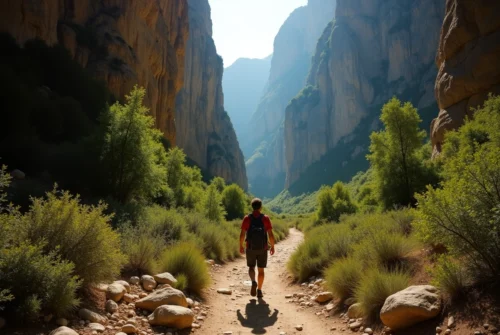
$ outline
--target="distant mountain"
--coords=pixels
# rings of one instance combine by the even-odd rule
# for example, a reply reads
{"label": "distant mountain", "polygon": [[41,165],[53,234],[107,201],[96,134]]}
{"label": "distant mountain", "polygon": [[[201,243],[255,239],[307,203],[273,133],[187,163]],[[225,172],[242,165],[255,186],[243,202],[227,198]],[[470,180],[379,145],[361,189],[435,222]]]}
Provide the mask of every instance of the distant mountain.
{"label": "distant mountain", "polygon": [[241,58],[237,60],[230,66],[224,69],[222,84],[224,95],[224,105],[230,117],[238,138],[241,142],[244,128],[249,126],[249,120],[256,109],[260,98],[264,89],[270,73],[272,55],[262,59],[257,59]]}

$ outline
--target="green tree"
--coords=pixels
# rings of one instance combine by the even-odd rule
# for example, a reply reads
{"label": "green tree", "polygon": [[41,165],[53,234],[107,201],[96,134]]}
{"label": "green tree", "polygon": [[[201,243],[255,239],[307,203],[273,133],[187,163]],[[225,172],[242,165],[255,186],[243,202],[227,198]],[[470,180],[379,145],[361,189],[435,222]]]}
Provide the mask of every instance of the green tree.
{"label": "green tree", "polygon": [[390,208],[394,205],[405,205],[415,204],[414,193],[423,190],[427,182],[422,179],[424,167],[417,157],[418,150],[422,147],[426,134],[418,128],[421,120],[416,109],[409,102],[402,104],[397,98],[393,98],[383,106],[382,113],[380,118],[384,125],[384,129],[378,132],[373,132],[370,137],[371,141],[369,159],[376,175],[376,185],[379,196],[386,208]]}
{"label": "green tree", "polygon": [[162,133],[154,127],[154,120],[148,113],[148,109],[142,105],[145,94],[145,89],[135,86],[130,95],[126,96],[126,104],[115,103],[104,116],[107,127],[102,157],[103,165],[102,169],[108,173],[107,178],[111,194],[118,200],[123,203],[135,198],[149,198],[157,196],[165,189],[167,176],[166,159],[166,154],[161,141]]}
{"label": "green tree", "polygon": [[216,189],[215,185],[211,185],[207,187],[203,201],[203,212],[206,218],[213,221],[217,222],[221,222],[225,214],[220,193]]}
{"label": "green tree", "polygon": [[222,203],[226,212],[226,219],[229,220],[238,219],[244,217],[246,210],[246,196],[243,190],[236,184],[233,184],[228,186],[223,190],[222,195]]}
{"label": "green tree", "polygon": [[500,280],[500,123],[500,97],[491,97],[485,103],[483,108],[475,111],[473,121],[468,120],[460,129],[446,133],[442,156],[444,181],[441,188],[429,187],[426,193],[417,196],[420,218],[417,228],[421,236],[428,242],[444,243],[457,258],[465,258],[465,264],[473,269],[472,273],[497,282]]}
{"label": "green tree", "polygon": [[318,195],[318,207],[317,218],[320,220],[324,220],[332,222],[337,222],[342,214],[346,214],[355,213],[357,209],[351,199],[349,191],[342,182],[336,182],[331,188],[326,186],[321,188]]}
{"label": "green tree", "polygon": [[213,184],[216,188],[219,193],[222,193],[224,189],[226,186],[225,180],[223,178],[219,177],[216,177],[212,179],[211,184]]}

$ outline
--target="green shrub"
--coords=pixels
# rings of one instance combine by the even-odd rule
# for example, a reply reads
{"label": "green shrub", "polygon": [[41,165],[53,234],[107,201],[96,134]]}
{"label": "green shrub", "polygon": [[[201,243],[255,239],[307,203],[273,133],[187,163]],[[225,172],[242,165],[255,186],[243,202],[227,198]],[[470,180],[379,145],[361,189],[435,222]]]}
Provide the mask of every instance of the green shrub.
{"label": "green shrub", "polygon": [[152,235],[162,237],[165,243],[172,243],[183,239],[183,235],[186,230],[186,225],[182,214],[175,210],[169,210],[157,205],[156,205],[145,208],[144,215],[141,219],[142,225],[147,225],[151,227]]}
{"label": "green shrub", "polygon": [[159,266],[162,272],[169,272],[175,276],[182,274],[187,278],[187,285],[186,289],[191,292],[199,294],[203,288],[207,287],[210,282],[210,278],[207,265],[203,256],[199,249],[195,246],[189,243],[181,243],[170,248],[167,248],[161,257]]}
{"label": "green shrub", "polygon": [[319,273],[321,269],[319,265],[320,248],[320,244],[317,239],[313,241],[309,239],[304,242],[305,243],[300,244],[296,250],[291,256],[287,264],[287,267],[294,277],[296,279],[300,281],[304,281],[314,274]]}
{"label": "green shrub", "polygon": [[273,220],[272,224],[273,228],[273,233],[277,242],[281,241],[289,235],[289,225],[286,223],[280,220]]}
{"label": "green shrub", "polygon": [[432,271],[433,280],[432,284],[440,288],[442,292],[446,295],[448,299],[453,300],[462,297],[468,287],[471,283],[470,277],[463,265],[459,262],[447,256],[441,256],[438,260],[435,267]]}
{"label": "green shrub", "polygon": [[387,297],[408,287],[410,280],[410,276],[402,271],[388,272],[378,269],[373,269],[363,275],[355,291],[355,298],[357,302],[361,304],[361,309],[365,317],[369,318],[373,320],[378,320],[380,311]]}
{"label": "green shrub", "polygon": [[152,234],[151,229],[143,225],[136,227],[128,226],[121,227],[121,249],[127,260],[124,266],[124,270],[129,271],[134,271],[140,274],[156,273],[156,262],[165,247],[165,242],[162,236]]}
{"label": "green shrub", "polygon": [[76,297],[76,291],[81,284],[74,275],[74,268],[72,263],[60,259],[55,252],[43,253],[43,247],[24,244],[9,248],[0,249],[0,287],[8,289],[9,293],[5,292],[4,298],[6,310],[20,320],[27,321],[35,321],[41,313],[52,314],[60,316],[65,315],[78,305],[79,301]]}
{"label": "green shrub", "polygon": [[334,296],[342,301],[353,296],[356,288],[362,276],[363,266],[359,260],[352,258],[345,258],[335,261],[325,272],[325,277],[328,289],[333,292]]}
{"label": "green shrub", "polygon": [[110,217],[103,214],[106,208],[103,203],[96,206],[89,206],[80,204],[80,199],[76,196],[72,196],[67,192],[63,192],[59,195],[54,191],[47,194],[46,199],[33,199],[31,207],[27,213],[18,217],[14,217],[11,223],[16,231],[17,237],[20,241],[26,241],[34,245],[47,242],[44,246],[44,252],[57,251],[64,260],[68,260],[74,264],[74,273],[80,277],[85,285],[115,279],[119,273],[124,260],[120,247],[119,235],[110,228]]}
{"label": "green shrub", "polygon": [[317,216],[318,220],[325,220],[331,222],[337,222],[342,214],[348,214],[355,213],[357,209],[353,203],[350,196],[349,191],[342,182],[336,182],[332,188],[323,185],[318,194],[318,207]]}
{"label": "green shrub", "polygon": [[214,185],[210,185],[206,190],[202,205],[203,213],[207,219],[216,222],[221,222],[225,214],[225,211],[222,205],[222,201],[221,196],[217,191],[216,187]]}
{"label": "green shrub", "polygon": [[184,291],[188,286],[188,277],[182,273],[181,273],[176,276],[176,278],[177,282],[175,283],[174,287],[179,290]]}
{"label": "green shrub", "polygon": [[226,220],[241,219],[245,216],[246,208],[246,197],[244,192],[237,184],[233,184],[228,186],[223,190],[222,195],[222,203],[226,212]]}

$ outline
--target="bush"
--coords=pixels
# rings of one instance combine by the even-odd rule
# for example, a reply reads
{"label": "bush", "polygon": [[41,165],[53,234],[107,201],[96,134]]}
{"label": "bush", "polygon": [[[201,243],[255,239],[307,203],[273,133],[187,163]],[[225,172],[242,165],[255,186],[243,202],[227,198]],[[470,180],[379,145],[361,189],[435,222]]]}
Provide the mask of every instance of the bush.
{"label": "bush", "polygon": [[0,287],[9,289],[9,293],[4,291],[3,299],[5,301],[6,310],[21,321],[36,321],[41,313],[62,316],[69,312],[78,305],[79,301],[76,297],[76,291],[81,284],[74,275],[74,268],[72,263],[60,259],[55,252],[43,253],[43,247],[24,244],[15,247],[0,249]]}
{"label": "bush", "polygon": [[202,209],[203,207],[203,213],[207,219],[216,222],[221,222],[225,214],[224,207],[223,209],[221,195],[217,191],[216,187],[214,185],[210,185],[206,190],[205,195],[203,202]]}
{"label": "bush", "polygon": [[323,185],[318,194],[318,207],[317,216],[318,220],[325,220],[331,222],[337,222],[342,214],[346,214],[355,213],[357,210],[351,199],[349,192],[342,182],[336,182],[332,188]]}
{"label": "bush", "polygon": [[165,243],[162,236],[152,234],[151,230],[143,225],[135,227],[128,225],[121,227],[121,249],[127,260],[124,266],[124,270],[129,271],[135,271],[140,275],[154,273],[156,272],[156,260],[158,259],[165,247]]}
{"label": "bush", "polygon": [[152,236],[161,236],[165,243],[173,243],[182,240],[186,229],[185,221],[181,213],[175,210],[169,210],[157,205],[146,207],[143,217],[141,219],[142,225],[146,225],[150,226]]}
{"label": "bush", "polygon": [[201,252],[193,244],[187,243],[181,243],[170,248],[166,249],[161,257],[159,266],[162,272],[170,272],[173,276],[178,276],[182,274],[187,278],[187,290],[193,293],[199,294],[203,288],[207,287],[210,282],[210,278],[207,265]]}
{"label": "bush", "polygon": [[328,289],[332,291],[335,297],[342,301],[353,296],[356,288],[362,276],[363,266],[359,260],[352,258],[346,258],[335,261],[325,272],[325,277]]}
{"label": "bush", "polygon": [[273,228],[273,233],[275,237],[276,242],[278,242],[282,240],[288,236],[289,234],[289,225],[286,223],[280,220],[273,220],[272,224]]}
{"label": "bush", "polygon": [[70,261],[74,264],[74,273],[82,279],[84,285],[115,279],[119,273],[124,260],[120,247],[119,235],[110,228],[110,217],[104,214],[106,207],[102,203],[97,206],[89,206],[80,204],[80,199],[76,196],[72,196],[67,192],[63,192],[58,195],[56,190],[48,193],[46,199],[33,199],[32,204],[28,212],[21,216],[12,217],[11,223],[16,232],[19,241],[27,241],[34,246],[47,241],[43,248],[45,253],[56,251],[61,255],[62,259]]}
{"label": "bush", "polygon": [[188,277],[185,275],[181,273],[182,274],[178,274],[176,277],[177,282],[174,285],[175,288],[182,291],[186,290],[186,289],[188,286]]}
{"label": "bush", "polygon": [[373,320],[379,320],[380,311],[387,297],[408,287],[410,280],[410,276],[402,271],[388,272],[378,269],[373,269],[364,275],[361,280],[355,291],[355,298],[357,302],[361,304],[361,309],[364,316]]}
{"label": "bush", "polygon": [[222,203],[226,212],[226,220],[241,219],[245,216],[246,204],[246,197],[244,192],[237,184],[233,184],[228,186],[223,190],[222,195]]}
{"label": "bush", "polygon": [[433,281],[433,285],[438,286],[449,300],[454,300],[462,297],[465,292],[466,294],[466,288],[471,284],[470,277],[465,268],[457,261],[445,256],[441,256],[438,260],[435,267],[432,271]]}

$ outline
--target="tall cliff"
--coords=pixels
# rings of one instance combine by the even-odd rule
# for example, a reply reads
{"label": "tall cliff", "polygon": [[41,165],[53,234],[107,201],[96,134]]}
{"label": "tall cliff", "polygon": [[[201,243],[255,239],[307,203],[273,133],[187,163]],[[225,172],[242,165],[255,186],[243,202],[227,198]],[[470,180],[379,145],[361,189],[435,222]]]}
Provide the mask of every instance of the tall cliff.
{"label": "tall cliff", "polygon": [[189,36],[186,48],[184,82],[183,88],[177,96],[176,109],[177,145],[183,148],[187,155],[210,174],[223,177],[229,183],[236,183],[246,190],[247,181],[243,156],[230,119],[224,108],[224,99],[222,87],[223,65],[222,58],[218,56],[212,36],[212,24],[208,0],[188,0],[189,8]]}
{"label": "tall cliff", "polygon": [[272,55],[262,59],[256,59],[242,58],[238,59],[230,66],[224,69],[223,83],[222,81],[225,100],[225,107],[229,114],[239,140],[241,142],[247,128],[252,114],[254,113],[261,97],[267,81],[269,77]]}
{"label": "tall cliff", "polygon": [[436,59],[437,66],[439,70],[435,86],[435,92],[440,110],[438,117],[433,121],[431,128],[431,135],[434,155],[440,152],[446,130],[455,129],[462,125],[466,116],[471,116],[471,108],[482,104],[489,93],[500,94],[500,68],[498,64],[500,57],[500,2],[496,0],[478,0],[472,1],[446,0],[446,13],[441,33],[439,49]]}
{"label": "tall cliff", "polygon": [[299,95],[293,99],[286,110],[285,125],[286,187],[299,192],[317,189],[321,184],[350,179],[355,173],[366,166],[365,156],[368,146],[370,132],[377,129],[381,106],[394,95],[405,101],[410,101],[419,108],[426,129],[430,123],[431,115],[436,108],[433,91],[436,72],[434,61],[438,46],[440,29],[444,15],[444,4],[442,0],[338,0],[335,21],[328,25],[318,43],[307,85]]}
{"label": "tall cliff", "polygon": [[285,173],[285,164],[283,146],[283,125],[285,109],[289,102],[304,86],[314,53],[317,41],[325,27],[334,16],[336,0],[309,0],[307,5],[296,9],[283,24],[275,38],[270,74],[265,90],[257,108],[247,128],[247,133],[242,137],[241,142],[242,149],[247,159],[247,172],[252,192],[261,196],[273,196],[279,193],[284,187]]}
{"label": "tall cliff", "polygon": [[157,127],[164,132],[167,139],[174,145],[176,140],[174,107],[175,103],[175,96],[182,86],[185,42],[188,34],[188,9],[186,0],[162,0],[158,1],[140,0],[84,0],[5,0],[0,2],[0,31],[7,31],[21,44],[32,38],[40,38],[50,45],[60,43],[68,49],[73,57],[96,77],[105,81],[113,94],[117,97],[122,97],[130,91],[134,84],[139,84],[147,89],[146,104],[155,118]]}

